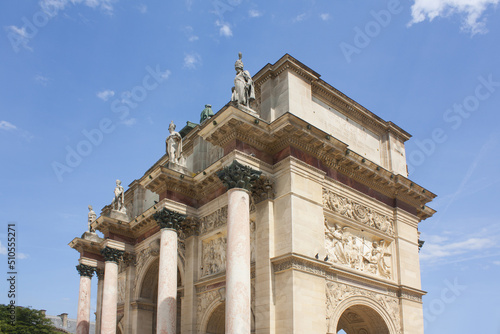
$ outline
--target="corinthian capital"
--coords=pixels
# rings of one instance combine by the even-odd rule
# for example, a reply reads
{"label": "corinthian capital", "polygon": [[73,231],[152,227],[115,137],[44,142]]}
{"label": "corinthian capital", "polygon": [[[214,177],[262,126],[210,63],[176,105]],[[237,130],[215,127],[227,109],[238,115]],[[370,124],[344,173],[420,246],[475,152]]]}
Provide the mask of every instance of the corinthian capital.
{"label": "corinthian capital", "polygon": [[124,251],[123,251],[109,247],[108,246],[101,250],[101,253],[106,261],[112,261],[118,264],[119,261],[122,257],[124,253]]}
{"label": "corinthian capital", "polygon": [[241,188],[250,191],[252,187],[262,172],[254,170],[248,166],[245,166],[234,160],[230,166],[225,167],[220,171],[217,172],[217,175],[223,183],[225,187],[229,189],[236,188]]}
{"label": "corinthian capital", "polygon": [[77,271],[79,272],[80,276],[86,276],[90,278],[92,278],[93,274],[96,269],[95,267],[90,266],[82,264],[80,264],[76,266]]}
{"label": "corinthian capital", "polygon": [[161,229],[168,228],[173,229],[178,231],[181,227],[184,220],[186,219],[187,215],[180,214],[180,213],[163,208],[163,209],[153,214],[153,217],[157,222]]}

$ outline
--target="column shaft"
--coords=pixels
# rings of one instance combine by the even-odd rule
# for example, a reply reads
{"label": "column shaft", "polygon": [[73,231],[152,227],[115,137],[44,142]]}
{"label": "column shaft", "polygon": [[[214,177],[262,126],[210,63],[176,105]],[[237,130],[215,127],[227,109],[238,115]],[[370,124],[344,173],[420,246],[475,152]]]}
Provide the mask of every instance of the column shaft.
{"label": "column shaft", "polygon": [[226,286],[226,313],[225,332],[228,334],[249,334],[251,329],[251,292],[250,269],[250,239],[249,216],[249,192],[243,189],[237,188],[228,190],[227,244]]}
{"label": "column shaft", "polygon": [[90,303],[91,281],[91,277],[81,275],[80,278],[79,299],[78,304],[77,325],[76,330],[76,334],[89,334],[90,320]]}
{"label": "column shaft", "polygon": [[104,287],[103,291],[102,310],[101,330],[101,334],[116,334],[117,318],[117,290],[118,268],[118,264],[113,261],[106,261],[105,264]]}
{"label": "column shaft", "polygon": [[176,334],[177,306],[177,242],[177,232],[169,228],[162,228],[161,231],[159,269],[158,292],[157,317],[157,334]]}
{"label": "column shaft", "polygon": [[97,297],[96,314],[96,321],[95,334],[101,334],[102,313],[102,309],[103,291],[104,280],[103,277],[98,277]]}

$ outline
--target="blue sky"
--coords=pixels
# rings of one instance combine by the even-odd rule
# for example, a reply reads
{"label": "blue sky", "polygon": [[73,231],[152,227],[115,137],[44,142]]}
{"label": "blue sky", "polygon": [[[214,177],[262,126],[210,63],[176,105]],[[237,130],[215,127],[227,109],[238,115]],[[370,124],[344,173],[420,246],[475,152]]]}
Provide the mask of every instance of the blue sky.
{"label": "blue sky", "polygon": [[[6,272],[7,222],[15,222],[18,235],[18,304],[43,309],[54,315],[64,312],[76,318],[79,277],[75,268],[79,254],[66,245],[85,230],[89,203],[98,211],[110,202],[117,177],[126,185],[138,178],[164,153],[164,143],[171,119],[181,128],[187,120],[197,122],[205,104],[212,104],[215,112],[229,101],[238,51],[242,51],[245,68],[253,74],[288,53],[322,75],[324,80],[386,120],[392,121],[413,135],[406,146],[412,179],[440,196],[430,205],[439,212],[419,226],[426,243],[421,253],[421,265],[426,325],[426,333],[500,333],[500,312],[498,278],[500,271],[500,227],[497,214],[500,161],[500,42],[499,0],[325,1],[282,0],[262,2],[246,0],[125,1],[121,0],[58,0],[24,1],[5,0],[0,3],[0,211],[3,225],[0,235],[0,261]],[[82,152],[80,158],[67,156],[73,151]],[[0,303],[8,302],[6,293],[1,292]],[[92,145],[83,143],[94,133]]]}

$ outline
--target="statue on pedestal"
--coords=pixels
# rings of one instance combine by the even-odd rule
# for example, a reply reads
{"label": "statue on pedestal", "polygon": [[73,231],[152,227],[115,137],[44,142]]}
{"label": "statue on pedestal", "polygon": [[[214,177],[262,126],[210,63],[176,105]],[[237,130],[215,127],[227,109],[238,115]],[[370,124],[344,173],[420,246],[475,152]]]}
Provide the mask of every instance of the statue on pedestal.
{"label": "statue on pedestal", "polygon": [[114,198],[112,202],[112,209],[123,213],[126,213],[126,209],[124,203],[124,189],[121,185],[121,181],[120,180],[116,180],[116,186],[114,192]]}
{"label": "statue on pedestal", "polygon": [[182,153],[182,139],[181,135],[177,132],[175,130],[176,127],[172,120],[169,126],[170,135],[166,138],[166,146],[167,154],[169,158],[169,162],[178,165],[185,166],[185,162]]}
{"label": "statue on pedestal", "polygon": [[88,206],[89,211],[88,216],[88,226],[89,232],[90,232],[94,233],[95,231],[92,227],[92,223],[95,222],[95,221],[97,217],[96,213],[93,210],[92,204]]}
{"label": "statue on pedestal", "polygon": [[234,80],[235,85],[232,89],[232,96],[231,101],[236,102],[250,108],[250,102],[255,100],[255,93],[254,84],[251,76],[249,72],[244,70],[244,66],[242,60],[242,54],[240,51],[239,55],[239,59],[235,63],[236,76]]}

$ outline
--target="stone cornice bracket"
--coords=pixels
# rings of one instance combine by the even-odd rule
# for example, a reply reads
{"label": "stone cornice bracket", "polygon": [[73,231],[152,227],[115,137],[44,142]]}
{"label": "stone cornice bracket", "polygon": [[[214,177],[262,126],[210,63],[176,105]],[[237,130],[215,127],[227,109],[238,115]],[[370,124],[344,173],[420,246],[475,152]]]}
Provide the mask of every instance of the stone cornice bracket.
{"label": "stone cornice bracket", "polygon": [[164,208],[154,214],[153,213],[153,217],[157,222],[161,229],[166,228],[172,229],[178,231],[182,226],[183,221],[185,220],[187,216],[174,211],[172,211],[166,208]]}
{"label": "stone cornice bracket", "polygon": [[101,250],[101,254],[102,254],[106,262],[111,261],[116,262],[114,263],[118,264],[124,253],[124,251],[113,248],[107,246]]}
{"label": "stone cornice bracket", "polygon": [[82,264],[80,264],[76,266],[77,271],[79,272],[80,276],[88,276],[86,277],[92,278],[93,275],[96,270],[96,268],[94,267]]}
{"label": "stone cornice bracket", "polygon": [[245,166],[235,160],[234,160],[231,165],[225,167],[221,170],[217,172],[217,175],[223,183],[227,189],[240,188],[250,191],[253,187],[255,183],[259,178],[262,172],[254,170],[248,166]]}

